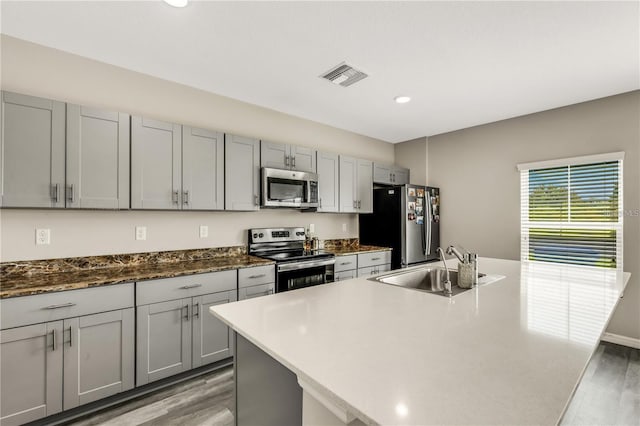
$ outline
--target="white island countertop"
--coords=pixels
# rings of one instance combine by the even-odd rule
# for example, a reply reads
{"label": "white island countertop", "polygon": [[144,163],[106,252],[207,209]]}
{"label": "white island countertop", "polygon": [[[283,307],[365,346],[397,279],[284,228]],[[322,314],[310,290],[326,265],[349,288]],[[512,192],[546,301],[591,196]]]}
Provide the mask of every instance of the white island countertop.
{"label": "white island countertop", "polygon": [[371,424],[555,424],[559,421],[608,322],[630,275],[610,270],[541,264],[480,258],[479,272],[504,275],[504,279],[467,291],[451,298],[379,283],[360,278],[213,307],[211,311],[240,334],[295,373],[303,387],[348,414]]}

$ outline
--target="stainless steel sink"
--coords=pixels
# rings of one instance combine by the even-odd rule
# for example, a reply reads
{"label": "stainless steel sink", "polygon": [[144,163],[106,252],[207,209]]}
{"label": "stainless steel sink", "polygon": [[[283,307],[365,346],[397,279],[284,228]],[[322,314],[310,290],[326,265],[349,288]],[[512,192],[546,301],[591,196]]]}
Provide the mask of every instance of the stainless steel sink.
{"label": "stainless steel sink", "polygon": [[[391,273],[369,279],[377,282],[404,287],[432,293],[444,295],[444,283],[446,279],[446,272],[444,268],[438,267],[426,267],[407,271],[395,271]],[[452,291],[453,295],[458,294],[470,289],[461,288],[457,285],[458,279],[458,272],[450,269],[449,273],[452,286]],[[485,277],[485,274],[479,273],[480,278]]]}

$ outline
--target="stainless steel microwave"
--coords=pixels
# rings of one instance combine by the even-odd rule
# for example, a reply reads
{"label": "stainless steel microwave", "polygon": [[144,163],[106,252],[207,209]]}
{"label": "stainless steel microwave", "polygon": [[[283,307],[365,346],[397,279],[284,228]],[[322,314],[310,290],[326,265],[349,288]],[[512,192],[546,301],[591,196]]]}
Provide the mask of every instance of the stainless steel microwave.
{"label": "stainless steel microwave", "polygon": [[318,207],[318,179],[317,174],[313,173],[279,169],[267,168],[262,168],[261,172],[262,178],[262,201],[261,206],[266,207],[280,207],[289,208],[312,209]]}

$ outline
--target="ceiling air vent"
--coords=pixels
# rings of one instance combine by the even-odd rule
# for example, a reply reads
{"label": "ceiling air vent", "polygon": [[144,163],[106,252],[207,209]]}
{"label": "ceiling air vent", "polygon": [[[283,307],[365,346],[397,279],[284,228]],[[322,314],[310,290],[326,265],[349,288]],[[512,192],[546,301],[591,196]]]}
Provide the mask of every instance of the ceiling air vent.
{"label": "ceiling air vent", "polygon": [[321,78],[326,79],[335,84],[345,87],[349,86],[367,77],[367,74],[354,68],[346,63],[342,63],[321,76]]}

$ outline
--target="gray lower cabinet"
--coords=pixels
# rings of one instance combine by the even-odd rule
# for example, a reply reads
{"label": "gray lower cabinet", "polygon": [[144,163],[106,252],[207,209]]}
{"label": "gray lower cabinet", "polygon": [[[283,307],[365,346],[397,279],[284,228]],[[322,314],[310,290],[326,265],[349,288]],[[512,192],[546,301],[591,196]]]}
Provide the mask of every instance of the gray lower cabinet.
{"label": "gray lower cabinet", "polygon": [[0,332],[0,399],[0,424],[5,425],[21,424],[41,418],[133,388],[134,384],[134,334],[133,283],[6,299],[0,301],[3,328]]}
{"label": "gray lower cabinet", "polygon": [[389,271],[391,268],[391,251],[382,251],[376,252],[362,253],[358,254],[358,277],[364,277],[372,275],[377,275],[381,273]]}
{"label": "gray lower cabinet", "polygon": [[333,153],[317,152],[317,162],[318,186],[319,200],[318,212],[339,212],[339,159],[338,154]]}
{"label": "gray lower cabinet", "polygon": [[61,102],[3,91],[2,93],[0,128],[0,207],[64,208],[65,204],[64,194],[65,176],[65,104]]}
{"label": "gray lower cabinet", "polygon": [[0,410],[0,423],[4,426],[18,425],[57,413],[62,410],[63,394],[63,366],[62,335],[63,325],[62,321],[50,322],[8,329],[0,331],[0,390]]}
{"label": "gray lower cabinet", "polygon": [[137,316],[137,330],[136,385],[139,386],[201,366],[233,356],[233,346],[231,330],[222,322],[209,313],[209,306],[237,301],[237,270],[227,271],[139,282],[136,286]]}
{"label": "gray lower cabinet", "polygon": [[225,134],[225,210],[251,211],[260,209],[259,199],[260,191],[260,141],[256,139],[234,135]]}
{"label": "gray lower cabinet", "polygon": [[238,300],[243,300],[273,294],[275,291],[275,265],[267,265],[248,268],[243,268],[238,270]]}
{"label": "gray lower cabinet", "polygon": [[62,338],[62,344],[64,348],[64,410],[69,409],[134,388],[134,332],[135,328],[134,308],[119,310],[73,318],[64,320]]}
{"label": "gray lower cabinet", "polygon": [[67,103],[66,188],[65,186],[66,208],[129,209],[130,128],[129,114],[101,110]]}

